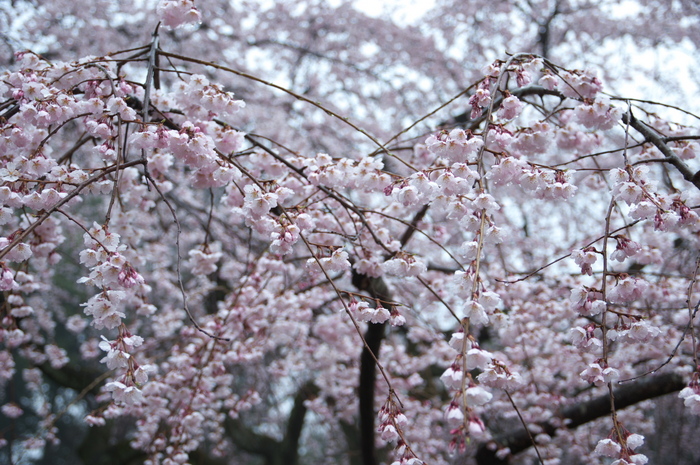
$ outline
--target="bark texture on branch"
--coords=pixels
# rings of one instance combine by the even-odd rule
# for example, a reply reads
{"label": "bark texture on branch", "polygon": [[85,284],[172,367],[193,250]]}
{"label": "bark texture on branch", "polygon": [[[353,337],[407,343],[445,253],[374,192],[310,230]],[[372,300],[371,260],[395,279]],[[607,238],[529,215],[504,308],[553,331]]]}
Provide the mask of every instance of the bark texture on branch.
{"label": "bark texture on branch", "polygon": [[[684,388],[687,384],[680,375],[672,373],[646,377],[635,382],[621,385],[614,390],[615,403],[616,409],[622,409],[648,399],[679,391]],[[563,421],[567,428],[572,429],[591,421],[611,413],[610,396],[604,395],[594,399],[567,407],[561,410],[559,417]],[[500,447],[508,447],[512,455],[522,452],[532,446],[529,434],[524,428],[520,429],[497,436],[494,442]],[[477,465],[506,465],[510,462],[508,457],[501,459],[496,456],[496,451],[487,444],[480,447],[476,456]],[[552,436],[556,434],[558,427],[551,422],[539,424],[545,434]]]}
{"label": "bark texture on branch", "polygon": [[643,122],[635,118],[631,111],[622,115],[622,119],[623,123],[628,124],[643,136],[646,142],[653,144],[666,157],[665,161],[674,166],[680,172],[684,179],[690,182],[700,190],[700,171],[694,172],[680,159],[666,143],[660,135],[652,128]]}
{"label": "bark texture on branch", "polygon": [[[386,331],[386,323],[379,324],[369,324],[364,335],[366,345],[363,349],[360,362],[360,378],[358,390],[359,404],[359,415],[360,441],[362,460],[363,465],[377,465],[377,460],[375,446],[375,436],[376,432],[375,423],[376,414],[374,410],[376,375],[376,360],[379,356],[380,347]],[[374,278],[359,274],[353,271],[353,285],[374,298],[386,302],[392,301],[391,294],[386,284],[382,278]]]}

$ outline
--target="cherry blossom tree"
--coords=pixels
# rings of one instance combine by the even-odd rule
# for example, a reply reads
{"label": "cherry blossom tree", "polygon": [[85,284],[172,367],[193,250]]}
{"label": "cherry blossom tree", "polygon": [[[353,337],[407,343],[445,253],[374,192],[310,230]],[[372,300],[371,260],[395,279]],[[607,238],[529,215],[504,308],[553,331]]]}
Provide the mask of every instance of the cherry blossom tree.
{"label": "cherry blossom tree", "polygon": [[[663,433],[658,406],[688,416],[700,414],[700,372],[694,323],[700,303],[697,290],[700,189],[697,118],[689,108],[618,96],[606,90],[605,79],[619,86],[620,70],[591,71],[606,59],[605,41],[640,37],[638,21],[653,10],[662,26],[644,30],[651,46],[697,44],[697,6],[639,1],[625,22],[613,21],[616,2],[491,2],[492,19],[481,2],[440,2],[417,26],[365,15],[350,4],[159,1],[157,6],[128,2],[2,2],[5,47],[13,51],[0,80],[0,361],[0,457],[9,463],[56,463],[56,450],[67,462],[172,464],[267,463],[427,464],[584,463],[645,464]],[[669,35],[662,25],[675,23],[682,32]],[[698,452],[684,442],[687,458]]]}

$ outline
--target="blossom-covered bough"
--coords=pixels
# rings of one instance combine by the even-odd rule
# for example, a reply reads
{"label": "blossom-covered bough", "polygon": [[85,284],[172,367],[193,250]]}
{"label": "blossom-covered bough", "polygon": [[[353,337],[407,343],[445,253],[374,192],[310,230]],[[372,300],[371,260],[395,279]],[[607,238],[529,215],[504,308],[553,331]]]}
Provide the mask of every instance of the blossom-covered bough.
{"label": "blossom-covered bough", "polygon": [[[644,464],[644,435],[652,432],[646,400],[676,391],[691,413],[700,414],[700,379],[694,321],[700,302],[697,292],[700,182],[696,166],[698,131],[651,113],[669,108],[609,96],[593,73],[565,69],[535,54],[512,54],[485,67],[481,78],[451,100],[384,142],[327,103],[220,63],[167,51],[157,27],[149,45],[70,62],[51,62],[32,52],[18,53],[15,67],[1,76],[0,295],[0,379],[4,385],[23,382],[32,402],[5,395],[1,414],[15,422],[31,415],[41,418],[39,428],[18,438],[0,431],[2,447],[26,454],[47,449],[62,438],[57,424],[66,412],[44,395],[48,381],[73,390],[96,443],[108,444],[98,431],[127,440],[133,459],[150,464],[219,463],[244,452],[264,457],[267,463],[314,461],[320,463],[451,463],[455,455],[484,465],[522,462]],[[245,95],[236,95],[218,82],[253,82],[294,98],[292,115],[321,109],[325,125],[353,144],[343,146],[295,140],[295,121],[273,134],[256,134],[256,120],[246,120]],[[160,1],[158,9],[164,28],[199,21],[200,14],[191,1]],[[416,132],[421,122],[446,107],[465,112],[444,121],[427,135]]]}

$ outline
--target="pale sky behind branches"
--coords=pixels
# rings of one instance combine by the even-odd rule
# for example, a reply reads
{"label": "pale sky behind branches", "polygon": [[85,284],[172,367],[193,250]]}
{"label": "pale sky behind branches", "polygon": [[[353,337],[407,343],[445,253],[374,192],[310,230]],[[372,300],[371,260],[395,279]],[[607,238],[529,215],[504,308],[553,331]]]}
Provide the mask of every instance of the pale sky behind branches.
{"label": "pale sky behind branches", "polygon": [[[632,64],[635,68],[645,70],[637,73],[631,78],[614,82],[606,82],[606,91],[613,94],[630,98],[656,101],[670,105],[679,106],[700,116],[700,101],[692,97],[700,94],[699,81],[695,75],[698,63],[698,51],[688,39],[671,47],[659,45],[655,50],[641,49],[630,39],[624,40],[622,44],[618,38],[608,44],[609,50],[618,50],[616,63],[608,63],[612,67],[624,67]],[[421,19],[435,4],[435,0],[355,0],[354,4],[356,8],[373,17],[378,17],[386,13],[390,14],[394,20],[401,24],[417,25]],[[632,0],[628,0],[620,3],[615,10],[622,22],[630,14],[639,10],[638,2]],[[697,124],[696,119],[673,112],[674,120],[690,124]],[[682,89],[674,89],[665,84],[671,74],[676,81],[681,83]],[[508,50],[512,53],[520,52],[516,50]],[[658,113],[667,114],[661,109]],[[340,3],[333,0],[329,3]]]}

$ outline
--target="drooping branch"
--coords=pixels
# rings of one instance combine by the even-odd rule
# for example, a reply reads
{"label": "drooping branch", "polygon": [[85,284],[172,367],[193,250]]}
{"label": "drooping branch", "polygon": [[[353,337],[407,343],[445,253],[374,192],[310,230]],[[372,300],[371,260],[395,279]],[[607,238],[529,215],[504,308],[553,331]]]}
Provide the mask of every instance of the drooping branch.
{"label": "drooping branch", "polygon": [[102,169],[77,186],[53,206],[46,210],[42,210],[42,214],[28,226],[18,231],[18,233],[12,236],[13,240],[4,248],[0,252],[0,259],[4,258],[15,246],[21,242],[49,217],[55,212],[66,204],[79,194],[82,190],[96,182],[102,178],[113,172],[133,166],[138,165],[143,165],[147,162],[143,160],[136,160],[118,165],[112,165]]}
{"label": "drooping branch", "polygon": [[685,179],[700,189],[700,171],[694,173],[673,151],[655,131],[643,122],[634,117],[631,111],[623,115],[622,120],[625,124],[628,124],[643,136],[646,141],[654,145],[666,158],[665,160],[676,168]]}
{"label": "drooping branch", "polygon": [[[474,130],[480,126],[486,118],[486,112],[479,116],[473,119],[470,118],[470,111],[466,111],[455,116],[450,120],[443,122],[439,126],[459,125],[470,130]],[[508,91],[513,95],[520,98],[530,96],[537,96],[542,97],[546,95],[554,96],[564,100],[565,98],[558,90],[550,90],[540,86],[529,86]],[[503,95],[499,95],[494,102],[493,109],[494,111],[501,107],[504,99]]]}
{"label": "drooping branch", "polygon": [[[614,391],[615,405],[616,409],[621,409],[652,398],[679,391],[687,385],[682,376],[674,373],[669,373],[642,379],[637,382],[618,386]],[[609,415],[611,410],[610,399],[609,395],[603,395],[594,399],[567,407],[560,412],[559,419],[567,428],[572,429],[601,417]],[[523,428],[497,436],[493,442],[500,447],[508,447],[512,456],[532,446],[529,433]],[[488,444],[480,447],[477,453],[476,458],[478,465],[507,465],[509,462],[508,458],[501,459],[496,456],[496,449],[489,448],[494,444]],[[559,428],[553,421],[539,424],[545,434],[554,436]]]}
{"label": "drooping branch", "polygon": [[[638,119],[630,111],[622,115],[622,122],[629,125],[644,137],[645,141],[654,145],[666,158],[660,161],[668,162],[678,170],[684,179],[700,189],[700,171],[696,172],[692,171],[689,166],[680,159],[667,144],[668,139],[660,135],[652,128],[642,121]],[[563,100],[566,98],[557,90],[550,90],[540,86],[529,86],[510,91],[511,94],[519,98],[535,95],[542,97],[546,95],[555,96]],[[455,124],[474,130],[482,124],[485,118],[484,114],[472,120],[469,117],[469,112],[464,112],[443,123],[440,126],[447,126]],[[499,108],[503,100],[502,94],[494,103],[494,109]],[[685,140],[682,138],[673,138],[673,140]],[[695,135],[688,138],[695,139]]]}

